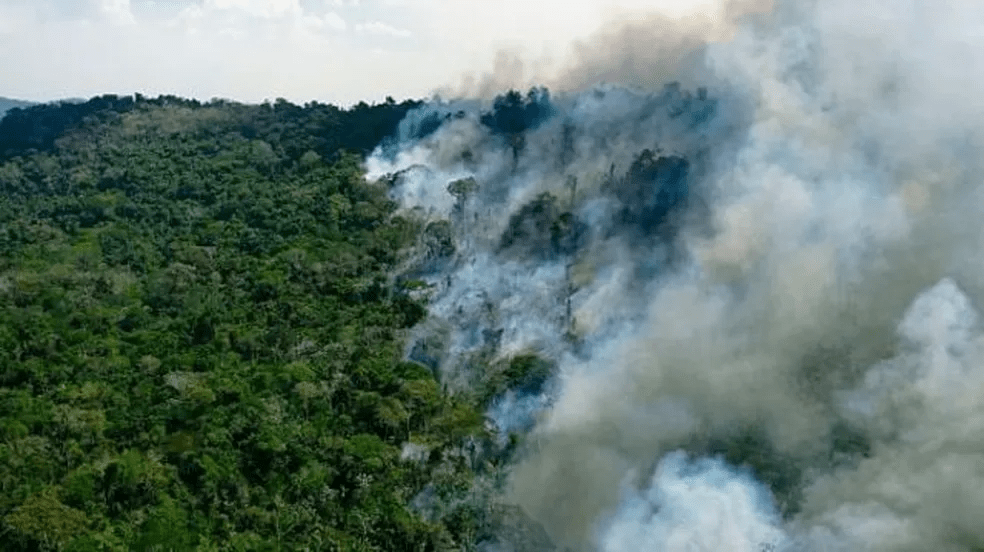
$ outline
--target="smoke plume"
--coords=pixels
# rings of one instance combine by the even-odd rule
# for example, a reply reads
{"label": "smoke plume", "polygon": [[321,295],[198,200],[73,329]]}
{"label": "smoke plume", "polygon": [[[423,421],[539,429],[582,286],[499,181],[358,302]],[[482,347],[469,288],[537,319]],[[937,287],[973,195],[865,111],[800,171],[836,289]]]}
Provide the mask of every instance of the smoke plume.
{"label": "smoke plume", "polygon": [[550,368],[489,398],[489,416],[500,432],[526,434],[502,499],[521,506],[562,550],[615,552],[632,550],[971,551],[984,549],[984,337],[977,313],[984,289],[981,161],[984,150],[984,14],[976,2],[777,0],[770,5],[729,3],[712,18],[665,33],[651,18],[613,24],[576,49],[576,62],[543,88],[487,100],[434,101],[406,118],[397,137],[368,160],[370,178],[389,178],[395,199],[430,222],[408,275],[429,285],[432,318],[417,328],[407,355],[434,368],[453,391],[472,391],[532,353]]}

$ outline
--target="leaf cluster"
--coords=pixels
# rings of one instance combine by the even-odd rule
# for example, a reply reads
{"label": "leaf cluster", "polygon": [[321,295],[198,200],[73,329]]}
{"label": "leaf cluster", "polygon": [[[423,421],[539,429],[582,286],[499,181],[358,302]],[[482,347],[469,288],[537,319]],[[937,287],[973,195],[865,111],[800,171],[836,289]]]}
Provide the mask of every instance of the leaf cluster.
{"label": "leaf cluster", "polygon": [[[97,98],[82,104],[36,106],[11,112],[0,125],[0,548],[7,550],[439,550],[461,545],[462,533],[442,519],[423,520],[410,506],[414,497],[445,474],[458,483],[471,477],[468,464],[451,453],[461,441],[482,431],[482,417],[473,407],[444,393],[428,369],[402,360],[404,331],[427,315],[425,307],[392,282],[391,271],[422,230],[420,222],[398,216],[385,188],[365,181],[359,157],[392,131],[409,104],[362,105],[346,110],[319,104],[296,106],[284,101],[259,106],[135,96]],[[406,444],[418,443],[424,457],[407,459]]]}

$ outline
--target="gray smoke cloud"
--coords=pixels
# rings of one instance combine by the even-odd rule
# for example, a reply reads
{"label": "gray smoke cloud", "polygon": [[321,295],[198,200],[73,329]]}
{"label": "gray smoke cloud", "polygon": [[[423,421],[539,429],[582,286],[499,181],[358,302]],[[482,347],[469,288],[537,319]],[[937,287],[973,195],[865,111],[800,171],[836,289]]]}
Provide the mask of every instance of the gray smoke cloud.
{"label": "gray smoke cloud", "polygon": [[[430,285],[432,319],[419,328],[407,355],[432,364],[452,389],[467,390],[488,376],[482,369],[531,351],[557,365],[551,384],[532,390],[515,390],[490,404],[490,417],[502,432],[530,428],[504,498],[522,507],[562,549],[613,552],[626,550],[973,551],[984,547],[984,337],[977,312],[984,289],[981,168],[984,120],[984,13],[976,1],[777,1],[770,7],[735,4],[703,31],[666,38],[641,20],[600,32],[593,51],[629,52],[605,66],[603,54],[586,54],[554,84],[548,112],[519,131],[497,128],[485,101],[435,102],[405,120],[400,138],[368,160],[370,178],[390,177],[395,198],[433,223],[411,271]],[[623,84],[585,87],[591,79]]]}
{"label": "gray smoke cloud", "polygon": [[742,25],[749,23],[755,15],[771,12],[773,0],[716,0],[703,3],[701,8],[683,17],[673,17],[657,12],[628,11],[605,20],[594,34],[573,43],[566,55],[554,60],[530,57],[517,48],[497,51],[492,70],[484,73],[467,75],[456,84],[444,87],[441,91],[445,95],[475,97],[489,99],[509,88],[525,89],[534,86],[546,86],[553,90],[586,91],[603,82],[655,90],[669,82],[678,82],[687,87],[706,86],[713,75],[704,62],[707,48],[711,44],[730,40]]}

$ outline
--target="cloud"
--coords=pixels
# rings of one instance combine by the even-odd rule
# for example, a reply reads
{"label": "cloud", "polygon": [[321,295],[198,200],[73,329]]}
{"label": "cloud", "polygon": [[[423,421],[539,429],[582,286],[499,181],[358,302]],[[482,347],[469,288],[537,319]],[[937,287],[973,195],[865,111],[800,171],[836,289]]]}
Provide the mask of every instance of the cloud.
{"label": "cloud", "polygon": [[[1,94],[38,100],[138,91],[146,94],[171,93],[201,98],[222,97],[253,102],[281,96],[301,102],[313,99],[343,103],[380,100],[389,95],[401,97],[425,94],[428,88],[417,77],[434,82],[441,78],[435,67],[415,69],[415,52],[394,50],[392,38],[407,38],[407,31],[391,23],[392,12],[376,13],[373,7],[354,2],[301,2],[297,0],[209,0],[205,2],[153,2],[149,0],[93,0],[80,4],[65,4],[51,0],[0,2],[0,64],[6,68]],[[367,21],[358,33],[347,33],[358,20]]]}
{"label": "cloud", "polygon": [[204,0],[204,11],[219,10],[240,10],[256,17],[269,18],[300,14],[302,10],[298,0]]}
{"label": "cloud", "polygon": [[335,12],[328,12],[321,17],[313,16],[308,16],[308,20],[315,22],[315,27],[322,27],[336,31],[345,31],[348,27],[347,21]]}
{"label": "cloud", "polygon": [[357,24],[355,28],[358,32],[370,34],[402,38],[406,38],[412,36],[412,32],[405,29],[400,29],[381,21],[369,21],[371,22]]}
{"label": "cloud", "polygon": [[99,6],[103,15],[111,21],[120,24],[133,25],[136,21],[130,7],[130,0],[101,0]]}

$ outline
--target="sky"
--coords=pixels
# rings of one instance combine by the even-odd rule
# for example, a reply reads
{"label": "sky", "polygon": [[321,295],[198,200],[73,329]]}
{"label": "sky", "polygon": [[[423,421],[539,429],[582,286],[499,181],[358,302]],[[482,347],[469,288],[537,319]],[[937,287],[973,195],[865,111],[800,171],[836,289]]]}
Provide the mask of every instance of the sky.
{"label": "sky", "polygon": [[585,38],[610,19],[657,11],[678,19],[710,8],[707,0],[369,0],[0,0],[0,96],[39,101],[113,93],[173,94],[201,99],[222,98],[251,102],[282,97],[295,102],[324,101],[347,105],[360,101],[429,96],[436,91],[460,89],[462,83],[491,70],[504,51],[543,66],[563,60],[574,42]]}

